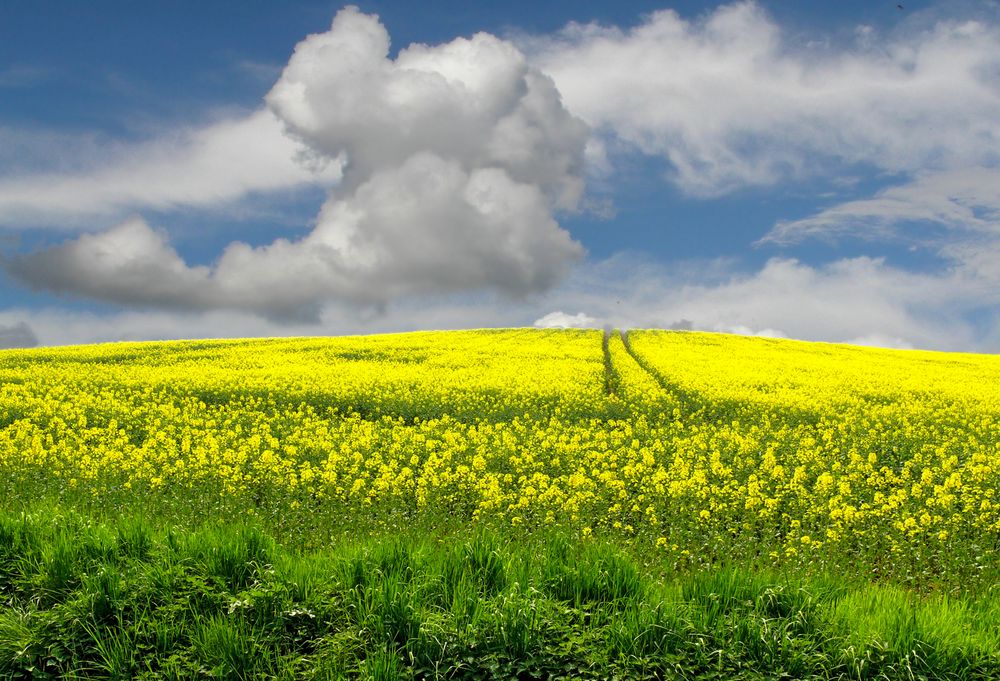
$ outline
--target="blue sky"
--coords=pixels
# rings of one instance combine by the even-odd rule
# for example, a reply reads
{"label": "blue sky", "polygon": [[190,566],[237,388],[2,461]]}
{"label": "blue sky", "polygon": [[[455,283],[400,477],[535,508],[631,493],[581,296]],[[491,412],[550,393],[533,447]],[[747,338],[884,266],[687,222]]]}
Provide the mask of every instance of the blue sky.
{"label": "blue sky", "polygon": [[1000,10],[994,2],[864,2],[399,3],[262,3],[10,2],[0,7],[0,346],[158,338],[332,334],[488,326],[566,325],[687,328],[888,346],[995,352],[1000,346]]}

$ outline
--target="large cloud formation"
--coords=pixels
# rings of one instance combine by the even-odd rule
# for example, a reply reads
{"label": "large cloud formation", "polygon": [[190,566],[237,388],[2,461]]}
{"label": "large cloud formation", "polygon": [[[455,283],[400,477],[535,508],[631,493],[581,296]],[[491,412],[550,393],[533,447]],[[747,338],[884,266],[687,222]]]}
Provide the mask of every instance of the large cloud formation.
{"label": "large cloud formation", "polygon": [[[621,254],[575,269],[565,281],[546,294],[526,301],[496,300],[487,293],[411,299],[392,307],[391,314],[360,316],[336,305],[322,309],[318,326],[295,320],[269,320],[245,311],[217,310],[196,313],[166,310],[124,310],[109,315],[62,309],[0,311],[0,326],[28,322],[43,344],[171,338],[316,335],[498,326],[613,326],[621,328],[667,327],[889,346],[994,352],[1000,349],[1000,325],[995,311],[1000,303],[1000,288],[987,289],[961,272],[911,273],[879,259],[858,257],[816,267],[786,258],[773,258],[759,270],[742,270],[727,260],[657,263],[637,255]],[[970,315],[976,307],[986,307],[985,316]]]}
{"label": "large cloud formation", "polygon": [[270,112],[302,146],[313,165],[342,167],[342,181],[331,191],[310,234],[296,241],[281,239],[260,248],[232,242],[211,267],[189,267],[161,233],[139,218],[8,262],[8,271],[32,286],[132,305],[195,309],[228,308],[248,310],[274,318],[315,318],[324,303],[337,300],[378,307],[399,296],[487,288],[518,296],[550,287],[584,251],[556,222],[553,211],[575,209],[582,194],[587,126],[567,112],[552,81],[531,65],[513,44],[483,33],[436,46],[412,45],[389,58],[389,36],[377,18],[349,6],[337,14],[329,31],[303,39],[266,99]]}
{"label": "large cloud formation", "polygon": [[[620,254],[578,272],[544,300],[550,309],[581,310],[599,326],[605,324],[622,328],[676,328],[886,346],[994,352],[1000,349],[1000,326],[996,311],[1000,301],[1000,287],[985,288],[980,279],[960,270],[936,273],[906,271],[879,258],[861,257],[843,259],[817,267],[789,258],[771,258],[758,270],[741,270],[734,262],[723,259],[662,264],[636,255]],[[568,317],[560,312],[538,319],[536,324]]]}
{"label": "large cloud formation", "polygon": [[[983,316],[982,308],[997,304],[1000,278],[1000,31],[996,6],[954,7],[902,13],[898,25],[887,31],[861,24],[851,36],[822,37],[808,41],[781,26],[756,2],[736,2],[687,20],[671,10],[654,12],[630,30],[595,24],[571,24],[556,35],[537,38],[527,43],[534,62],[553,77],[571,110],[585,119],[609,146],[664,159],[668,180],[690,197],[716,197],[747,188],[762,188],[805,179],[825,181],[841,196],[852,178],[894,183],[870,196],[841,201],[804,218],[779,221],[760,243],[784,246],[807,238],[893,240],[934,253],[945,265],[939,274],[908,273],[918,298],[899,292],[894,309],[877,311],[864,324],[938,348],[948,343],[900,322],[915,308],[964,310]],[[756,275],[761,282],[804,271],[822,273],[809,288],[821,299],[840,291],[850,300],[882,298],[886,281],[904,281],[906,274],[875,259],[837,261],[815,268],[776,259]],[[780,320],[781,327],[803,337],[843,339],[818,318],[804,326],[811,309],[828,310],[826,305],[792,307],[801,321]],[[746,305],[712,294],[726,319],[737,320],[754,292],[743,283],[733,290],[748,297]],[[847,307],[835,319],[862,321],[862,310]]]}
{"label": "large cloud formation", "polygon": [[[213,319],[259,333],[306,332],[300,322],[319,319],[325,330],[370,330],[583,320],[627,326],[664,325],[927,347],[997,349],[1000,336],[995,310],[1000,297],[1000,21],[955,17],[951,4],[938,12],[898,12],[899,26],[889,31],[860,25],[854,33],[807,43],[751,2],[736,2],[688,20],[670,10],[651,13],[633,28],[573,24],[554,35],[522,40],[520,49],[485,33],[437,46],[412,45],[390,58],[388,35],[377,19],[350,8],[338,14],[331,29],[301,42],[260,111],[242,125],[220,125],[182,139],[181,153],[155,151],[150,160],[83,177],[0,180],[0,220],[16,210],[68,215],[75,204],[96,215],[105,207],[200,206],[248,192],[336,181],[307,237],[260,246],[232,243],[209,267],[190,266],[171,246],[168,236],[139,218],[6,263],[12,274],[35,286],[141,307],[212,313],[182,316],[188,333],[216,333]],[[711,197],[809,179],[850,198],[803,218],[779,222],[764,241],[777,246],[813,237],[902,239],[945,259],[936,272],[874,257],[807,263],[779,256],[753,273],[731,264],[720,277],[675,262],[634,277],[635,262],[619,269],[593,262],[571,271],[567,283],[523,305],[517,297],[558,282],[582,250],[554,220],[558,211],[578,208],[585,172],[612,172],[634,152],[663,159],[668,181],[688,196]],[[326,301],[343,300],[376,308],[410,293],[425,297],[395,307],[387,318],[353,318]],[[516,297],[463,306],[437,294],[490,288]],[[147,315],[156,316],[156,333],[164,333],[174,313],[128,312],[129,335],[143,336]],[[28,318],[44,340],[61,328],[58,320]],[[256,135],[266,142],[267,155],[240,152]],[[213,169],[215,148],[234,163]],[[278,174],[267,173],[265,160],[279,156]],[[554,310],[587,311],[581,315],[546,315]],[[858,196],[869,185],[881,186],[872,196]]]}

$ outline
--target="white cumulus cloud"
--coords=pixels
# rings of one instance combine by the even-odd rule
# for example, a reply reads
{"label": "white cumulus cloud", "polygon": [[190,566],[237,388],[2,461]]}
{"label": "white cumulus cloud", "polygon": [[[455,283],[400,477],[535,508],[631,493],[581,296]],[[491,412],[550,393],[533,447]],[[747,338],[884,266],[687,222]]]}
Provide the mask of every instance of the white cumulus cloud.
{"label": "white cumulus cloud", "polygon": [[[323,304],[335,301],[378,307],[400,297],[488,288],[519,298],[555,285],[584,251],[556,221],[554,211],[575,209],[581,198],[588,128],[565,109],[551,80],[529,64],[516,46],[484,33],[435,46],[413,45],[389,58],[389,35],[377,18],[350,7],[338,12],[329,31],[303,39],[267,98],[269,112],[259,114],[262,120],[279,120],[305,151],[299,154],[314,165],[342,167],[342,181],[330,191],[311,232],[299,240],[280,239],[258,248],[238,241],[229,244],[210,267],[188,267],[163,234],[136,217],[110,229],[8,260],[7,271],[33,287],[137,306],[201,309],[226,308],[249,311],[277,319],[318,319]],[[227,174],[231,153],[220,149],[218,173]],[[142,191],[143,179],[138,177],[134,191]],[[190,192],[200,192],[193,177]]]}
{"label": "white cumulus cloud", "polygon": [[[135,304],[170,307],[184,307],[189,300],[202,301],[209,273],[205,267],[188,267],[167,241],[166,234],[153,229],[140,217],[133,217],[110,229],[97,234],[83,234],[76,239],[41,251],[9,260],[7,264],[8,271],[15,277],[32,286],[126,305]],[[196,303],[194,307],[203,307],[203,303]]]}
{"label": "white cumulus cloud", "polygon": [[537,319],[533,322],[533,326],[537,328],[595,328],[600,326],[599,320],[582,312],[575,314],[569,314],[559,310],[549,313]]}

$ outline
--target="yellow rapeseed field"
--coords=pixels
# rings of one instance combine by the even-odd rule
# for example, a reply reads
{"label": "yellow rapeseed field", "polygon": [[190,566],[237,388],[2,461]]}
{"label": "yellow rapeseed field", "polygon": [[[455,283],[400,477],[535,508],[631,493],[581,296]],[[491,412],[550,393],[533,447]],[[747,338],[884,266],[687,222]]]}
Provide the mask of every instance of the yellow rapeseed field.
{"label": "yellow rapeseed field", "polygon": [[0,474],[7,507],[42,497],[113,511],[126,505],[267,515],[288,526],[320,517],[350,522],[477,522],[527,530],[557,527],[581,536],[614,535],[671,555],[679,566],[739,559],[822,567],[863,566],[866,571],[934,575],[985,566],[994,557],[1000,535],[1000,359],[990,356],[883,350],[690,332],[634,331],[605,338],[596,330],[487,330],[419,333],[348,338],[131,343],[0,352]]}

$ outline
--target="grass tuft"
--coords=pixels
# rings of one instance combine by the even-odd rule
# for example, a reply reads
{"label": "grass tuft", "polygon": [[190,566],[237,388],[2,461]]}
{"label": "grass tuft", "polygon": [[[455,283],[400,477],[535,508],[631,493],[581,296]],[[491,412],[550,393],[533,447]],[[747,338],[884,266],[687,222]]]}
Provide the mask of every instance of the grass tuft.
{"label": "grass tuft", "polygon": [[[111,527],[53,513],[0,515],[8,606],[0,615],[0,675],[4,678],[218,678],[621,679],[908,678],[987,679],[1000,677],[1000,594],[991,591],[974,598],[921,597],[898,586],[850,583],[833,575],[793,579],[729,567],[664,580],[651,576],[664,568],[594,539],[574,540],[561,535],[503,539],[482,529],[428,540],[426,533],[334,542],[323,552],[303,553],[280,546],[255,527],[225,526],[159,531],[143,521],[116,520]],[[25,553],[17,558],[9,547],[20,547]]]}

